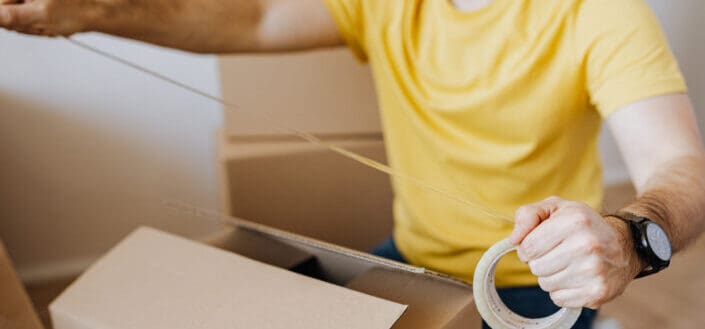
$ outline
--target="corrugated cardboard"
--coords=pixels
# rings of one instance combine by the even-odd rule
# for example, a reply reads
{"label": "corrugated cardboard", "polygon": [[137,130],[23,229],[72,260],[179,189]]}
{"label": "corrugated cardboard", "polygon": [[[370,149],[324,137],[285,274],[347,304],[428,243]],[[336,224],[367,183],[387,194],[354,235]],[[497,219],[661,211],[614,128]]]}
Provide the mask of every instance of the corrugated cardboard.
{"label": "corrugated cardboard", "polygon": [[[393,328],[441,328],[480,328],[481,320],[475,310],[469,285],[423,269],[383,259],[357,251],[250,222],[240,221],[236,228],[228,228],[204,240],[220,250],[143,228],[116,247],[83,275],[50,306],[51,315],[56,329],[173,328],[317,328],[306,321],[335,318],[336,324],[326,323],[327,328],[374,328],[380,319],[393,322],[399,315],[399,305],[409,305]],[[321,308],[291,314],[292,309],[313,305]],[[250,296],[245,309],[232,306],[241,303],[243,294]],[[267,281],[271,272],[278,272],[282,281]],[[269,326],[254,322],[263,319],[275,322]],[[353,310],[348,297],[357,300]],[[294,306],[286,303],[293,300],[297,302]],[[247,310],[244,316],[238,310]],[[243,263],[253,265],[244,268]]]}
{"label": "corrugated cardboard", "polygon": [[26,293],[13,267],[9,257],[1,240],[0,242],[0,329],[41,329],[42,326],[36,314],[31,302]]}
{"label": "corrugated cardboard", "polygon": [[[461,282],[428,270],[394,262],[333,244],[260,225],[246,222],[239,228],[231,228],[206,239],[208,243],[254,259],[269,263],[273,261],[288,267],[293,271],[385,299],[407,305],[407,309],[393,328],[426,329],[440,328],[447,329],[469,329],[481,327],[481,319],[473,303],[471,286]],[[278,256],[275,260],[265,251],[270,245],[276,248]],[[241,240],[247,240],[247,248],[242,248]],[[252,248],[258,244],[260,248]]]}
{"label": "corrugated cardboard", "polygon": [[288,328],[327,329],[342,326],[349,328],[390,328],[403,312],[405,306],[306,277],[229,252],[148,228],[140,228],[115,247],[77,280],[50,307],[54,329],[68,329],[91,328],[95,329],[142,328],[146,329],[199,328]]}
{"label": "corrugated cardboard", "polygon": [[[356,62],[347,49],[327,49],[314,51],[280,54],[266,54],[226,56],[220,57],[221,91],[224,98],[237,104],[239,108],[258,113],[262,113],[292,127],[315,134],[362,134],[377,133],[381,131],[376,97],[369,67]],[[269,124],[254,120],[252,116],[236,111],[224,111],[224,131],[227,136],[274,136],[287,134],[280,129],[275,129]]]}
{"label": "corrugated cardboard", "polygon": [[395,325],[400,328],[434,328],[441,324],[445,324],[442,328],[476,328],[481,320],[476,315],[474,307],[470,308],[468,304],[472,301],[472,292],[452,286],[425,276],[414,275],[410,273],[396,271],[386,268],[377,267],[363,273],[347,284],[348,288],[384,298],[391,301],[402,301],[410,306],[406,313]]}
{"label": "corrugated cardboard", "polygon": [[[392,234],[392,201],[393,195],[389,177],[320,147],[303,142],[279,141],[252,143],[228,141],[220,137],[218,162],[220,169],[222,193],[226,213],[277,228],[359,250],[368,251]],[[331,142],[381,162],[386,162],[384,145],[381,138],[376,140],[332,140]]]}

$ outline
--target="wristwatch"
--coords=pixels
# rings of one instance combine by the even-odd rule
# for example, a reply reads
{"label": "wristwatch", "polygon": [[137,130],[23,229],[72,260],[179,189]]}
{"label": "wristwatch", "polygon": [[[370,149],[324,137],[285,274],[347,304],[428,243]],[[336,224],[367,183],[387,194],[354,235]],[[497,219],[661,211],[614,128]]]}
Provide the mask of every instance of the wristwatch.
{"label": "wristwatch", "polygon": [[664,229],[658,224],[648,218],[625,212],[619,212],[608,216],[619,219],[627,223],[630,229],[638,257],[648,266],[635,277],[638,278],[650,275],[658,272],[669,266],[672,254],[672,249],[670,241]]}

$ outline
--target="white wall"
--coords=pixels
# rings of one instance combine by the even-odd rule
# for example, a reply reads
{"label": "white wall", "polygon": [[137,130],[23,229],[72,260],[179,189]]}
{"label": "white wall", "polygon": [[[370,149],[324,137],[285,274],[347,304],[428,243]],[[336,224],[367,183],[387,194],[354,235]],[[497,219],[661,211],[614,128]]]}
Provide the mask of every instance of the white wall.
{"label": "white wall", "polygon": [[[701,131],[705,131],[705,33],[705,0],[647,0],[661,22],[688,83],[690,95],[693,101],[698,117]],[[615,145],[607,129],[603,129],[601,137],[601,147],[604,166],[606,183],[611,183],[629,180],[626,169]]]}
{"label": "white wall", "polygon": [[[160,205],[162,199],[184,200],[207,208],[218,209],[214,159],[214,132],[221,122],[219,106],[123,66],[118,65],[76,47],[61,39],[50,40],[23,36],[0,31],[0,184],[0,233],[24,278],[30,280],[61,272],[69,273],[78,269],[108,248],[137,225],[146,224],[190,235],[202,234],[214,227],[211,223],[196,220]],[[83,35],[80,39],[214,93],[218,93],[217,63],[214,57],[199,57],[101,36]]]}

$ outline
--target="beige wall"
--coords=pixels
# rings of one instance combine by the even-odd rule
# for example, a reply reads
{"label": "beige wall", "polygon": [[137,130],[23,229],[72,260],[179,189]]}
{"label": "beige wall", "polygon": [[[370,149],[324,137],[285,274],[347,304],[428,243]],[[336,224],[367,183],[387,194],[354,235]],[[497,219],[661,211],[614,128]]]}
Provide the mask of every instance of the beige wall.
{"label": "beige wall", "polygon": [[[218,106],[76,48],[63,41],[31,38],[0,31],[0,60],[3,64],[0,82],[0,233],[24,280],[40,279],[48,276],[75,273],[137,226],[146,224],[190,235],[196,235],[212,230],[212,224],[187,218],[160,205],[162,198],[184,200],[209,208],[218,208],[214,161],[215,157],[214,132],[220,124],[220,110]],[[191,56],[102,37],[82,36],[84,40],[214,92],[218,91],[215,59]]]}
{"label": "beige wall", "polygon": [[[651,6],[661,22],[689,86],[689,91],[698,116],[701,131],[705,131],[705,38],[702,33],[705,29],[705,0],[647,0]],[[600,137],[605,173],[605,180],[609,183],[618,182],[628,179],[628,174],[613,139],[604,128]]]}
{"label": "beige wall", "polygon": [[705,1],[699,0],[681,0],[677,1],[663,0],[649,0],[661,21],[675,53],[678,58],[689,86],[691,95],[699,116],[701,130],[705,128],[705,37],[703,33],[705,29]]}

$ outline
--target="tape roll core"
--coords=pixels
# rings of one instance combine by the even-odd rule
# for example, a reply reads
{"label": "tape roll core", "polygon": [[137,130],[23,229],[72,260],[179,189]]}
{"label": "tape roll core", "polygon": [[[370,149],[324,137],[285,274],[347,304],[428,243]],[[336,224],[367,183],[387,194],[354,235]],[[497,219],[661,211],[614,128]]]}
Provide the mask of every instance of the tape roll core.
{"label": "tape roll core", "polygon": [[495,272],[498,261],[505,255],[517,248],[507,238],[494,245],[483,255],[478,264],[473,277],[473,293],[476,306],[481,316],[492,329],[569,329],[574,325],[581,313],[581,309],[562,308],[557,312],[549,316],[541,318],[527,318],[519,315],[510,310],[501,300],[495,287]]}

